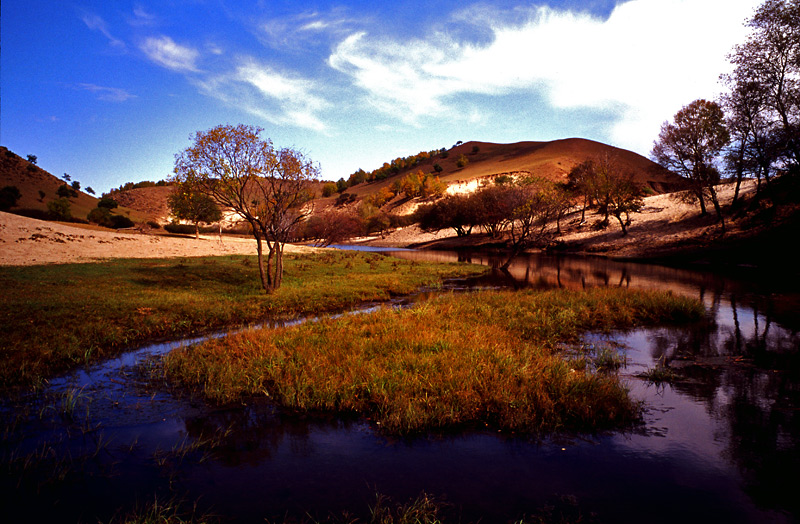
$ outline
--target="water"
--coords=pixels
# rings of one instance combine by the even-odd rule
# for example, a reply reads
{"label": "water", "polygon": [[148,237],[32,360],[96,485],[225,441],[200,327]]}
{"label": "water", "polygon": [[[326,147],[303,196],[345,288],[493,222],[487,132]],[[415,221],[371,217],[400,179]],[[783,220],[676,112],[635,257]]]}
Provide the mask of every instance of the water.
{"label": "water", "polygon": [[[619,344],[628,364],[620,371],[635,397],[646,403],[644,424],[634,430],[593,436],[558,435],[539,441],[490,432],[401,440],[386,439],[362,421],[284,415],[261,400],[224,409],[212,408],[165,387],[153,387],[137,363],[151,354],[170,350],[170,345],[150,347],[56,381],[29,409],[31,417],[2,443],[18,457],[2,473],[0,506],[6,515],[37,521],[95,521],[153,499],[197,501],[199,507],[244,523],[311,514],[321,518],[346,511],[363,516],[378,492],[404,503],[424,491],[445,500],[461,521],[508,522],[530,514],[580,515],[587,522],[794,522],[800,520],[800,452],[800,387],[797,279],[779,275],[762,276],[747,271],[733,276],[592,258],[533,256],[521,258],[507,274],[496,273],[471,284],[477,286],[587,287],[605,285],[668,290],[702,299],[711,313],[711,321],[689,326],[643,329],[606,336],[590,335],[586,343]],[[682,379],[673,386],[655,386],[635,376],[660,361],[679,369]],[[443,261],[469,257],[473,262],[496,265],[497,261],[488,255],[403,251],[392,256]],[[22,406],[4,406],[6,419],[20,410]]]}

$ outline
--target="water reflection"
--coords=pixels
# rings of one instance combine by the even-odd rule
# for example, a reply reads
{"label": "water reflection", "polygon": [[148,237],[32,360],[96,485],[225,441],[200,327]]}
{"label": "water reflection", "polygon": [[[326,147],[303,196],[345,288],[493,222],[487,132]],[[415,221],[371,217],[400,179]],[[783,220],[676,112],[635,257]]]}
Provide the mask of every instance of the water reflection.
{"label": "water reflection", "polygon": [[[647,403],[644,425],[634,431],[598,436],[557,436],[540,442],[483,432],[403,441],[382,438],[367,422],[283,414],[261,399],[219,409],[140,382],[135,370],[146,349],[57,381],[49,395],[78,390],[89,398],[90,425],[81,420],[64,421],[53,411],[44,420],[32,410],[32,431],[16,436],[31,450],[44,438],[54,451],[43,460],[43,468],[58,463],[58,457],[87,457],[59,483],[21,484],[14,465],[0,472],[0,506],[20,509],[7,515],[38,521],[98,521],[157,494],[163,499],[184,498],[233,521],[250,522],[309,514],[322,518],[345,511],[363,516],[377,491],[404,502],[424,491],[444,498],[456,508],[461,521],[510,522],[565,497],[576,500],[587,521],[595,513],[602,522],[792,522],[800,519],[800,477],[796,473],[800,467],[800,373],[796,283],[746,276],[728,277],[711,273],[585,257],[533,256],[520,258],[506,273],[496,272],[462,285],[581,289],[598,286],[669,290],[702,300],[710,312],[708,320],[691,325],[650,328],[612,335],[613,342],[623,343],[628,363],[623,373],[634,395]],[[483,254],[404,251],[392,255],[418,260],[469,261],[497,268],[504,260]],[[655,387],[635,375],[661,362],[679,371],[680,380],[670,386]],[[169,351],[168,345],[152,351]]]}

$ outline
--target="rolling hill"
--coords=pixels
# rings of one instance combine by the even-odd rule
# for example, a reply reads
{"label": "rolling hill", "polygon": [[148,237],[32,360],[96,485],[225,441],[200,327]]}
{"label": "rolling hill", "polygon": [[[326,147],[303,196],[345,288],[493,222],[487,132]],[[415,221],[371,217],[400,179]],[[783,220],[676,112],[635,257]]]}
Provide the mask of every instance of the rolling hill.
{"label": "rolling hill", "polygon": [[[415,171],[433,172],[435,163],[441,166],[440,180],[449,184],[461,183],[502,174],[528,174],[556,182],[564,182],[573,167],[589,159],[599,158],[608,155],[616,159],[623,169],[630,172],[640,184],[648,186],[657,194],[675,191],[684,188],[683,180],[678,176],[639,154],[587,139],[572,138],[547,142],[522,142],[507,144],[471,141],[456,146],[447,151],[447,155],[435,155],[414,166],[402,169],[395,175],[383,180],[355,185],[346,191],[362,198],[392,184],[398,178]],[[461,155],[465,155],[469,163],[460,169],[456,164]]]}
{"label": "rolling hill", "polygon": [[[5,147],[0,146],[0,187],[9,186],[16,186],[20,192],[21,197],[16,206],[10,210],[14,212],[26,209],[41,211],[47,211],[47,203],[58,198],[57,189],[66,183],[55,176],[9,150]],[[69,199],[71,206],[71,212],[73,217],[85,219],[88,213],[97,206],[99,199],[82,191],[78,191],[78,195]],[[114,213],[127,216],[138,223],[148,220],[147,216],[131,208],[120,206]]]}

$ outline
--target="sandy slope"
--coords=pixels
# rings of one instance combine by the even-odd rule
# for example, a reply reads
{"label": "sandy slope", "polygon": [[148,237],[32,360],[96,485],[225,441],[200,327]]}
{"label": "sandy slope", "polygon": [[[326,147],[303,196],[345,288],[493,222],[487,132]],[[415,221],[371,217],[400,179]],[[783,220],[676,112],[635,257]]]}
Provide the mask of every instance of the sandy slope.
{"label": "sandy slope", "polygon": [[[27,265],[97,261],[110,258],[151,258],[240,254],[256,254],[255,240],[251,239],[224,237],[222,242],[215,236],[201,235],[201,239],[109,231],[102,231],[75,227],[59,223],[41,221],[6,213],[0,211],[0,265]],[[286,252],[312,250],[309,248],[286,245]]]}
{"label": "sandy slope", "polygon": [[[562,221],[562,235],[556,237],[557,241],[565,243],[571,250],[582,252],[624,257],[644,257],[658,255],[662,251],[678,248],[688,245],[701,245],[718,236],[720,227],[716,224],[713,209],[709,203],[710,216],[700,217],[699,205],[682,202],[672,194],[663,194],[645,198],[645,206],[640,213],[633,214],[628,236],[623,237],[619,223],[613,217],[609,227],[601,231],[592,227],[602,219],[594,213],[587,213],[585,224],[579,224],[580,212],[575,212]],[[381,238],[370,238],[366,243],[378,246],[402,246],[439,241],[441,249],[449,247],[446,239],[456,240],[454,230],[443,230],[437,233],[423,233],[416,225],[397,230]],[[731,201],[733,194],[733,184],[718,185],[720,200],[724,205]],[[751,181],[744,183],[740,192],[743,197],[749,197],[755,190],[755,183]],[[743,233],[738,225],[729,221],[727,237]]]}

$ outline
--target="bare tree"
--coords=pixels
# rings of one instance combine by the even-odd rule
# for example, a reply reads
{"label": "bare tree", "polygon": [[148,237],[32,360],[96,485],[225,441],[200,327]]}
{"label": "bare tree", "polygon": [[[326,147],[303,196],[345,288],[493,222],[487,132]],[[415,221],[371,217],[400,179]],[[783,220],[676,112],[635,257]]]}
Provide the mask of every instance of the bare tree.
{"label": "bare tree", "polygon": [[[290,148],[276,150],[269,139],[261,139],[262,127],[241,125],[221,125],[204,132],[198,132],[193,135],[194,144],[175,156],[174,181],[190,184],[193,189],[209,196],[221,207],[231,209],[249,224],[257,245],[258,262],[262,286],[268,293],[280,288],[283,272],[283,252],[285,243],[291,239],[294,228],[310,214],[306,205],[312,196],[308,183],[318,178],[318,168],[300,152]],[[265,264],[263,248],[266,241],[268,253]]]}

